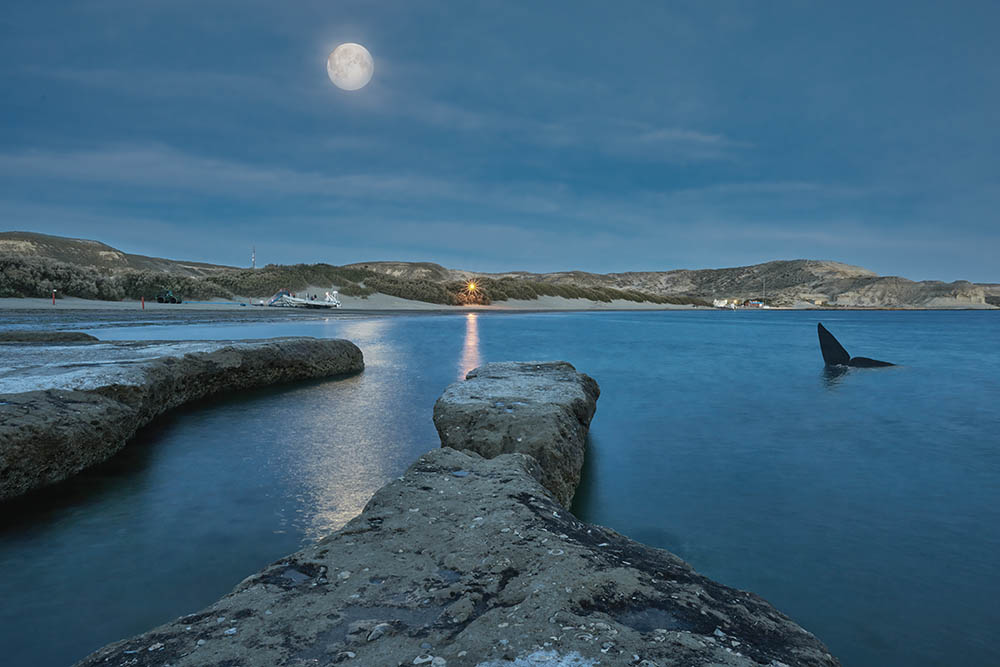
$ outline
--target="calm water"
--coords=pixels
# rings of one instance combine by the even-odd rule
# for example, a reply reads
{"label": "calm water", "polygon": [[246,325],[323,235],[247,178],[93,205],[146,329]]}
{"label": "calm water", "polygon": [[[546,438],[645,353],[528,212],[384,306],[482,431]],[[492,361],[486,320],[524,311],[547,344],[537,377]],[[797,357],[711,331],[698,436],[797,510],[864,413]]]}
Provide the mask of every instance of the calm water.
{"label": "calm water", "polygon": [[[431,315],[127,326],[91,320],[82,324],[102,339],[219,339],[304,335],[351,338],[364,350],[368,369],[357,377],[253,393],[183,409],[152,425],[114,461],[26,504],[3,507],[0,527],[0,654],[4,665],[68,664],[101,645],[197,609],[221,596],[247,574],[346,523],[381,484],[401,473],[416,456],[439,443],[430,417],[433,403],[445,386],[481,362],[517,359],[565,359],[596,378],[602,387],[583,480],[574,509],[578,516],[679,554],[708,576],[759,593],[825,641],[846,665],[1000,665],[996,635],[1000,622],[1000,314],[972,312],[667,312],[631,313]],[[834,377],[823,371],[814,327],[819,316],[851,353],[899,362],[900,368],[854,370]],[[0,318],[0,326],[37,326],[32,316]]]}

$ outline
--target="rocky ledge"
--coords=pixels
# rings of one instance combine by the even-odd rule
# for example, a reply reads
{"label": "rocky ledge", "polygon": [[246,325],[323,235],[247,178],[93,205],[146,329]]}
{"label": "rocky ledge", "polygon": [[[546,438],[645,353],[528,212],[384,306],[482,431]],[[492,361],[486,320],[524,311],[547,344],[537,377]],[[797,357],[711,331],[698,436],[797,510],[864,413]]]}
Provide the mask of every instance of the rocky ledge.
{"label": "rocky ledge", "polygon": [[[240,583],[232,593],[207,608],[136,637],[107,646],[78,663],[85,666],[202,665],[258,666],[406,665],[499,667],[503,666],[686,665],[839,665],[822,643],[758,596],[711,582],[669,552],[644,546],[608,529],[577,521],[544,486],[547,475],[534,457],[514,452],[487,459],[474,452],[442,448],[423,455],[403,476],[377,491],[358,517],[319,543],[286,557]],[[572,367],[567,364],[512,364],[490,384],[491,371],[470,374],[484,403],[505,394],[509,373],[567,375]],[[590,378],[576,376],[581,392],[597,394]],[[438,419],[449,420],[447,402],[438,404]],[[538,380],[538,391],[544,393],[549,385]]]}
{"label": "rocky ledge", "polygon": [[221,393],[294,381],[359,372],[364,368],[362,352],[350,341],[303,338],[289,338],[234,343],[213,351],[153,359],[130,369],[130,381],[83,390],[56,389],[0,395],[0,502],[63,480],[110,457],[122,448],[137,430],[159,415],[182,404]]}
{"label": "rocky ledge", "polygon": [[82,332],[68,331],[0,331],[0,343],[57,343],[80,342],[97,342],[98,338]]}
{"label": "rocky ledge", "polygon": [[541,466],[543,484],[563,506],[569,507],[579,482],[584,459],[586,438],[600,392],[597,382],[565,362],[506,362],[487,364],[468,373],[465,381],[450,385],[435,404],[433,418],[443,446],[475,452],[488,459],[506,453],[519,452],[532,456]]}

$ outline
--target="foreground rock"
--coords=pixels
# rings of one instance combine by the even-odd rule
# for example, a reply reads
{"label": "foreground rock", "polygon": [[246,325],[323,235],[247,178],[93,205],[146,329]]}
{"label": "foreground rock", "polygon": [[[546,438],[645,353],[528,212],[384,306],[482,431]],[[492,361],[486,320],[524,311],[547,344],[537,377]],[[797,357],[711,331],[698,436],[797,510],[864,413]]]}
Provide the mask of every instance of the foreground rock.
{"label": "foreground rock", "polygon": [[543,484],[563,506],[569,507],[579,482],[584,459],[586,437],[600,392],[597,382],[565,362],[506,362],[487,364],[468,373],[467,378],[448,387],[435,404],[433,419],[444,447],[473,451],[489,459],[504,453],[518,452],[530,455],[541,465]]}
{"label": "foreground rock", "polygon": [[[637,543],[608,529],[577,521],[545,486],[562,490],[569,482],[547,472],[533,456],[512,452],[490,458],[446,447],[426,453],[402,477],[377,491],[359,516],[325,540],[285,558],[241,582],[231,594],[207,608],[128,640],[107,646],[78,663],[85,666],[200,665],[256,666],[403,665],[457,666],[730,665],[838,665],[822,643],[757,596],[723,586],[700,575],[673,554]],[[543,460],[560,461],[549,449],[582,446],[597,396],[597,383],[564,363],[488,365],[469,374],[469,381],[449,388],[434,410],[442,434],[459,425],[464,446],[493,453],[497,447],[530,446]],[[506,399],[524,403],[507,410]]]}
{"label": "foreground rock", "polygon": [[12,498],[70,477],[85,468],[105,460],[121,449],[137,430],[161,414],[184,403],[226,392],[255,388],[287,382],[359,372],[364,368],[362,352],[350,341],[290,338],[232,344],[214,351],[153,359],[131,370],[131,382],[107,385],[84,391],[59,389],[0,395],[0,500]]}
{"label": "foreground rock", "polygon": [[668,552],[644,546],[607,529],[577,521],[541,486],[542,472],[533,458],[513,453],[488,460],[471,453],[439,448],[423,456],[400,478],[379,490],[360,514],[337,533],[274,564],[239,584],[234,592],[208,608],[137,637],[111,645],[82,660],[81,665],[260,665],[480,665],[838,665],[820,642],[759,597],[712,582]]}

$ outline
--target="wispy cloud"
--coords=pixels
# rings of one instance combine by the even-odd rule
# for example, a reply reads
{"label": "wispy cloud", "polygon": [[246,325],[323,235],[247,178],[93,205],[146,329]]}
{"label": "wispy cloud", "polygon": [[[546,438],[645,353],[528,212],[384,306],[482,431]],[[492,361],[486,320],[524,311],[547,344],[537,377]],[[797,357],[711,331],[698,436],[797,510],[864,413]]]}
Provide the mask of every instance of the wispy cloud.
{"label": "wispy cloud", "polygon": [[719,134],[709,134],[686,129],[672,128],[661,128],[640,133],[635,139],[641,143],[679,143],[696,144],[704,146],[725,146],[735,142]]}
{"label": "wispy cloud", "polygon": [[116,91],[130,95],[162,98],[193,97],[225,97],[237,94],[241,97],[250,96],[254,97],[261,96],[268,90],[281,85],[281,81],[268,79],[260,75],[240,74],[229,72],[195,71],[181,71],[157,69],[122,69],[100,68],[90,69],[67,67],[49,68],[29,67],[24,70],[32,75],[99,89]]}
{"label": "wispy cloud", "polygon": [[641,153],[651,158],[672,162],[710,161],[731,159],[752,147],[752,143],[731,138],[722,134],[677,127],[660,127],[656,128],[640,126],[627,135],[616,137],[617,142],[631,151]]}
{"label": "wispy cloud", "polygon": [[348,161],[335,161],[324,171],[313,171],[275,165],[265,165],[188,153],[158,144],[74,151],[30,151],[0,154],[0,172],[10,192],[18,189],[14,184],[27,182],[50,185],[70,183],[101,184],[121,194],[129,191],[166,194],[180,192],[225,200],[274,201],[290,197],[309,198],[312,206],[322,208],[346,199],[383,206],[387,202],[437,204],[460,203],[483,210],[497,210],[520,214],[536,215],[573,212],[576,196],[561,183],[539,182],[484,182],[427,171],[423,173],[382,169],[364,172]]}
{"label": "wispy cloud", "polygon": [[[125,228],[157,228],[167,235],[176,223],[155,213],[155,203],[204,197],[219,203],[195,213],[204,228],[228,229],[233,206],[242,207],[238,222],[245,233],[277,226],[292,235],[314,239],[314,253],[338,253],[335,258],[312,254],[313,261],[354,261],[381,247],[382,256],[458,263],[468,256],[470,269],[575,268],[566,257],[604,257],[599,263],[581,267],[599,270],[693,267],[715,264],[712,249],[734,247],[753,260],[787,256],[823,256],[851,260],[859,245],[869,249],[909,248],[916,253],[952,248],[956,253],[969,240],[941,243],[933,231],[912,226],[904,239],[890,229],[866,224],[864,201],[881,193],[864,187],[803,181],[726,182],[671,191],[579,192],[567,183],[534,181],[484,183],[458,175],[379,170],[353,174],[350,163],[336,164],[322,172],[194,154],[159,144],[74,151],[28,151],[0,154],[0,214],[4,227],[49,230],[55,233],[100,235],[132,241]],[[60,192],[49,204],[39,204],[23,192]],[[178,247],[177,253],[208,260],[196,247]],[[373,246],[370,230],[379,229],[382,242]],[[139,213],[134,216],[119,207],[126,202]],[[215,259],[234,263],[241,257]],[[213,221],[213,210],[224,217]],[[228,232],[219,231],[219,244]],[[280,261],[299,261],[290,255]]]}
{"label": "wispy cloud", "polygon": [[340,170],[347,173],[329,174],[277,166],[266,166],[187,153],[161,145],[142,145],[69,152],[45,151],[0,154],[0,172],[10,179],[22,179],[29,175],[47,179],[103,183],[126,187],[136,187],[166,190],[180,190],[208,195],[256,198],[279,195],[319,195],[347,197],[395,196],[418,197],[458,197],[462,194],[447,181],[414,174],[367,174],[349,173],[346,167]]}
{"label": "wispy cloud", "polygon": [[[749,142],[733,139],[720,133],[681,127],[658,127],[651,124],[617,120],[602,113],[566,113],[558,107],[528,114],[465,102],[457,103],[431,85],[421,85],[428,72],[388,60],[379,64],[387,69],[360,94],[334,97],[324,76],[304,77],[269,76],[265,70],[253,73],[132,67],[121,68],[23,67],[30,75],[149,100],[170,100],[182,105],[185,100],[196,100],[201,104],[210,99],[236,108],[251,101],[256,105],[274,106],[308,117],[350,116],[356,119],[386,117],[443,131],[472,135],[478,141],[493,139],[507,143],[582,151],[597,151],[603,155],[669,162],[725,160],[752,146]],[[566,83],[562,86],[581,94],[601,88],[594,82],[585,86]],[[343,140],[357,142],[361,138],[354,135]]]}
{"label": "wispy cloud", "polygon": [[17,183],[52,184],[65,183],[102,184],[120,192],[161,193],[182,192],[225,200],[267,201],[293,197],[310,199],[312,207],[322,209],[340,201],[420,203],[437,206],[458,203],[484,211],[503,212],[530,220],[531,216],[562,217],[620,229],[717,218],[744,219],[750,210],[769,206],[788,215],[789,207],[811,207],[817,199],[847,201],[865,196],[863,189],[802,182],[721,183],[710,186],[669,191],[631,191],[617,193],[581,192],[560,181],[514,181],[485,183],[459,176],[427,170],[423,173],[377,169],[364,172],[348,161],[334,161],[323,172],[199,155],[156,144],[73,151],[29,151],[0,154],[0,173],[13,193]]}

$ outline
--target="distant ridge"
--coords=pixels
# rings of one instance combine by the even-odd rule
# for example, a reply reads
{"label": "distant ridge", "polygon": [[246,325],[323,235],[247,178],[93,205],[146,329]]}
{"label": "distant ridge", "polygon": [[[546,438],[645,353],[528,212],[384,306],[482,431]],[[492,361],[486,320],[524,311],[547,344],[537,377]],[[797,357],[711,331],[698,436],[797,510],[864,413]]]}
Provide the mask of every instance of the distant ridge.
{"label": "distant ridge", "polygon": [[54,236],[32,232],[12,231],[0,233],[0,255],[46,258],[65,263],[108,271],[128,270],[151,271],[191,277],[205,276],[220,271],[235,268],[205,263],[173,260],[126,253],[98,241]]}
{"label": "distant ridge", "polygon": [[473,271],[448,269],[437,264],[385,261],[355,263],[346,268],[364,268],[402,279],[440,282],[469,279],[477,276],[495,278],[511,277],[560,284],[633,290],[665,296],[688,295],[705,299],[729,299],[744,300],[762,298],[775,305],[804,307],[829,306],[891,308],[981,308],[1000,305],[1000,285],[979,285],[968,282],[913,281],[896,276],[881,276],[870,270],[834,261],[797,259],[773,261],[749,266],[715,269],[654,271],[599,274],[578,271],[546,273],[513,272],[503,273],[478,273]]}
{"label": "distant ridge", "polygon": [[[357,272],[354,281],[373,282],[378,275],[393,279],[399,297],[407,290],[406,283],[429,285],[451,285],[474,278],[509,279],[580,288],[610,288],[669,298],[676,297],[694,298],[706,301],[725,299],[741,301],[765,297],[768,303],[779,306],[805,307],[828,306],[888,308],[981,308],[1000,307],[1000,284],[975,284],[968,282],[912,281],[902,277],[881,276],[867,269],[834,261],[798,259],[772,261],[755,265],[717,269],[646,271],[600,274],[578,271],[539,273],[516,271],[501,273],[482,273],[469,270],[450,269],[434,263],[386,261],[360,262],[339,268]],[[218,276],[238,269],[222,265],[166,259],[126,253],[97,241],[15,231],[0,233],[0,256],[49,259],[110,274],[131,271],[141,271],[194,279]]]}

